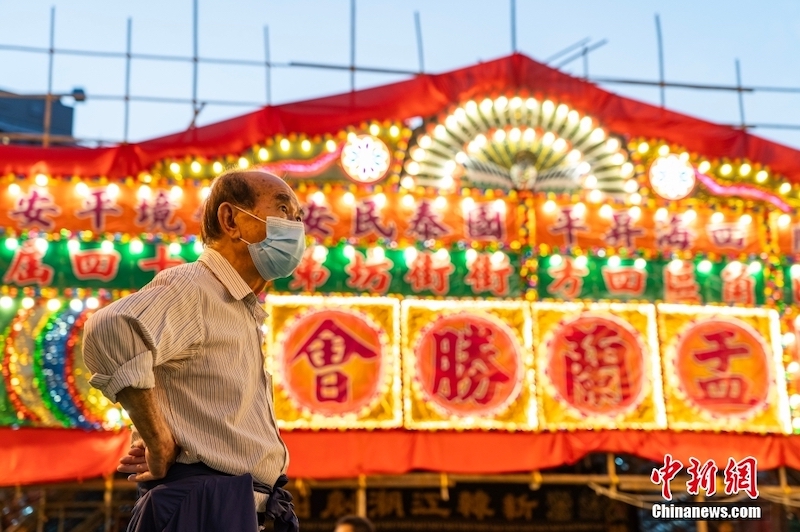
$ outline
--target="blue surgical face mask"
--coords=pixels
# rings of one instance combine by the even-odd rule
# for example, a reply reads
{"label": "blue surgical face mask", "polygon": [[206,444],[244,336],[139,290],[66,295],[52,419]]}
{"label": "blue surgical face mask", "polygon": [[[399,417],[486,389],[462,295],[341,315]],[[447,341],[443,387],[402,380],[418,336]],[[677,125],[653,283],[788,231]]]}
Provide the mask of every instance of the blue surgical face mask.
{"label": "blue surgical face mask", "polygon": [[303,223],[276,217],[268,217],[264,220],[247,211],[237,207],[235,208],[266,224],[266,238],[260,242],[251,243],[241,238],[239,239],[248,244],[248,249],[255,266],[262,278],[267,281],[290,276],[298,266],[305,251],[305,232]]}

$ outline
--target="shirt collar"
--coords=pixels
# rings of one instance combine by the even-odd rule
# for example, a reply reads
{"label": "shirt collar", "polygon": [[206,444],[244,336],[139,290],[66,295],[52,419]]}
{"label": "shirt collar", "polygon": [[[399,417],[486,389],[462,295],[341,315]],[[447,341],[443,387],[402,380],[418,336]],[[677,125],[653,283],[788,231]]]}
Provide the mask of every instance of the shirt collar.
{"label": "shirt collar", "polygon": [[236,300],[241,300],[250,295],[254,295],[252,290],[233,267],[225,257],[215,250],[207,247],[198,259],[198,261],[206,265],[215,275]]}

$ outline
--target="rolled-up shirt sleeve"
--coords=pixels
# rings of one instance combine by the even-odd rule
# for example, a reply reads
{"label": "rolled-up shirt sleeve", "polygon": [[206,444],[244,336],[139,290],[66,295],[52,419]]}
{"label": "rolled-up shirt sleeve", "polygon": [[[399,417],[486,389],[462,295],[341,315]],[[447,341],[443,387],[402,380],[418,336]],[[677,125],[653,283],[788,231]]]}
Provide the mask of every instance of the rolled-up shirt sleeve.
{"label": "rolled-up shirt sleeve", "polygon": [[85,364],[92,373],[90,384],[101,391],[111,402],[116,402],[117,393],[127,387],[143,389],[153,388],[155,384],[153,367],[188,356],[191,347],[201,343],[204,334],[202,326],[200,292],[196,284],[182,273],[166,270],[160,274],[142,290],[117,301],[93,314],[87,321],[84,328],[83,353]]}

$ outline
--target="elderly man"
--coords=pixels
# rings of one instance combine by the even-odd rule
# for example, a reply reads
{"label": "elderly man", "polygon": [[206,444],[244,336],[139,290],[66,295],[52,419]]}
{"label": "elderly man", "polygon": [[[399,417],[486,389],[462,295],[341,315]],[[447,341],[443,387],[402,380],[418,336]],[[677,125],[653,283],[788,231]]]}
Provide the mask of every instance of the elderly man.
{"label": "elderly man", "polygon": [[306,249],[302,212],[294,192],[279,178],[266,172],[230,172],[218,176],[204,205],[201,233],[206,248],[197,261],[163,270],[147,286],[95,313],[85,325],[84,359],[93,374],[90,383],[126,409],[135,427],[131,454],[121,461],[120,471],[130,473],[129,480],[139,482],[140,494],[129,529],[137,532],[199,530],[257,530],[257,519],[273,518],[276,530],[292,531],[298,528],[289,493],[284,490],[289,455],[277,429],[272,400],[272,378],[265,370],[261,328],[266,315],[257,298],[270,280],[291,275]]}

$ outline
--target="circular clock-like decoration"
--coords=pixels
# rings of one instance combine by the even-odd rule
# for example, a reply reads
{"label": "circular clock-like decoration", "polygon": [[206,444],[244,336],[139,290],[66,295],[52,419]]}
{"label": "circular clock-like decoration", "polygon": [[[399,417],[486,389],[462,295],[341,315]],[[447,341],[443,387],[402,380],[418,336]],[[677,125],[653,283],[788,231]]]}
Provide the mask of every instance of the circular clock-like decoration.
{"label": "circular clock-like decoration", "polygon": [[348,176],[358,183],[373,183],[382,179],[386,174],[390,165],[390,152],[386,145],[378,138],[368,135],[364,135],[349,138],[342,151],[341,162]]}
{"label": "circular clock-like decoration", "polygon": [[679,200],[685,198],[690,195],[694,188],[696,183],[696,179],[694,167],[687,161],[683,161],[678,157],[674,155],[669,155],[665,157],[660,157],[651,165],[649,176],[650,183],[654,191],[663,198],[669,200]]}

